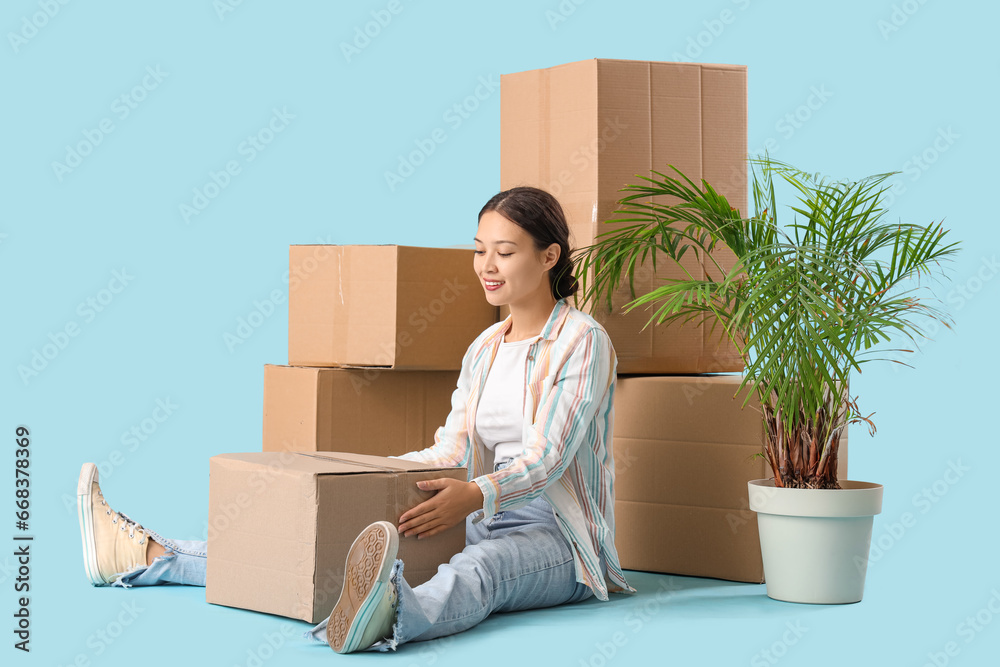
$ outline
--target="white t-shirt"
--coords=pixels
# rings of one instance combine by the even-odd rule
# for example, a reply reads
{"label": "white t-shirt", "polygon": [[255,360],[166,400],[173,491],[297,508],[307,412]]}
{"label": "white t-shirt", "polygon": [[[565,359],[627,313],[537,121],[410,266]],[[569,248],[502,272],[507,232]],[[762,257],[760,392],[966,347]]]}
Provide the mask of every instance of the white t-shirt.
{"label": "white t-shirt", "polygon": [[530,346],[538,337],[512,342],[501,341],[495,358],[489,370],[484,388],[479,401],[476,417],[476,431],[480,439],[488,449],[494,452],[494,468],[522,452],[523,405],[525,386],[526,358]]}

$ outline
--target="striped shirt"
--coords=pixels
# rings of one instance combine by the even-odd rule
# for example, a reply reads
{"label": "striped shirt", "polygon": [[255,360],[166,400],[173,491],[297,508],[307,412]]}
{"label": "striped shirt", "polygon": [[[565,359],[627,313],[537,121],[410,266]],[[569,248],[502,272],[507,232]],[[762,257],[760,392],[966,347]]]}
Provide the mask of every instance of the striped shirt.
{"label": "striped shirt", "polygon": [[522,507],[541,495],[552,506],[560,529],[574,553],[577,581],[589,586],[597,598],[607,601],[609,592],[635,592],[624,579],[614,542],[614,462],[612,454],[613,401],[616,379],[617,358],[605,329],[590,316],[559,299],[537,339],[530,346],[526,357],[523,436],[524,451],[505,468],[494,472],[486,468],[490,457],[476,433],[475,420],[480,396],[500,343],[512,324],[510,316],[481,333],[465,352],[457,388],[452,394],[450,415],[435,434],[435,445],[398,457],[428,463],[438,467],[468,466],[470,481],[475,481],[484,494],[483,510],[474,517],[475,523],[502,511]]}

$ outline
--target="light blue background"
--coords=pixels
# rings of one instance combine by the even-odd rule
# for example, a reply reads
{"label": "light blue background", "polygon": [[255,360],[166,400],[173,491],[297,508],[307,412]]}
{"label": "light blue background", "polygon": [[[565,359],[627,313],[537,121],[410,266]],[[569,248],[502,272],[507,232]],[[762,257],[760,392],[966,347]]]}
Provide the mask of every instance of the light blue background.
{"label": "light blue background", "polygon": [[[197,664],[238,665],[357,659],[405,665],[534,663],[544,657],[556,664],[775,664],[760,652],[775,649],[782,665],[923,664],[953,640],[960,651],[948,664],[993,665],[1000,646],[1000,617],[969,635],[958,626],[1000,594],[997,548],[996,332],[997,316],[996,132],[997,4],[984,2],[852,1],[831,3],[761,1],[432,3],[401,0],[402,11],[348,61],[341,49],[388,2],[244,2],[221,15],[212,2],[70,2],[33,33],[23,28],[46,2],[11,0],[0,10],[3,110],[0,242],[4,354],[0,431],[10,447],[0,461],[10,471],[17,423],[32,429],[32,652],[28,657],[12,649],[13,549],[0,551],[0,631],[3,659],[36,664],[165,664],[176,651]],[[472,93],[482,78],[596,57],[647,60],[688,58],[749,65],[749,145],[804,169],[845,178],[899,169],[892,216],[923,223],[944,219],[965,248],[939,291],[957,322],[954,332],[943,330],[911,360],[916,369],[875,365],[853,380],[866,408],[877,412],[878,435],[851,432],[851,478],[885,483],[885,512],[876,519],[874,541],[888,547],[872,564],[862,604],[830,607],[789,605],[766,599],[763,587],[679,577],[668,597],[669,577],[634,573],[635,598],[498,617],[450,641],[410,646],[393,656],[341,658],[297,639],[303,623],[204,604],[202,589],[115,590],[90,588],[82,573],[73,491],[80,464],[89,459],[111,467],[103,482],[112,504],[161,532],[184,539],[205,534],[209,455],[261,446],[262,364],[286,361],[287,306],[281,302],[245,342],[230,351],[223,339],[275,289],[284,295],[289,243],[393,243],[434,246],[470,243],[478,209],[499,187],[499,94],[496,90],[457,128],[445,121],[446,111]],[[383,174],[439,126],[448,138],[406,181],[390,191]],[[232,159],[242,169],[206,208],[186,224],[178,209]],[[36,377],[23,382],[17,370],[71,321],[81,328]],[[115,128],[61,181],[51,166],[105,119]],[[239,145],[269,123],[275,108],[295,116],[252,162]],[[179,407],[131,452],[121,435],[151,416],[159,398]],[[166,73],[125,118],[114,101],[142,83],[148,67]],[[79,304],[101,296],[117,269],[132,278],[93,318]],[[0,488],[1,534],[14,533],[12,474]],[[957,462],[968,469],[952,485],[942,480]],[[100,634],[135,616],[110,644]],[[910,528],[889,532],[907,511],[915,517]],[[805,633],[789,646],[786,622]],[[915,168],[912,156],[926,154],[929,165]],[[31,35],[15,45],[10,34]]]}

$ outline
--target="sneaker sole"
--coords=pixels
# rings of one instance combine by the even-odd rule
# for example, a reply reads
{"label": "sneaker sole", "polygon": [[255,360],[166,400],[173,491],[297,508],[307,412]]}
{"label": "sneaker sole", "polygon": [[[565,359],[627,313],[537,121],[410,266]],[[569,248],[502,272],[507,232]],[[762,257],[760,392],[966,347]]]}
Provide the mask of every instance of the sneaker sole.
{"label": "sneaker sole", "polygon": [[358,646],[363,634],[385,590],[398,550],[398,533],[390,522],[380,521],[369,526],[360,533],[351,546],[346,559],[344,581],[341,594],[331,613],[327,628],[327,638],[331,647],[338,653],[350,653],[365,647]]}
{"label": "sneaker sole", "polygon": [[107,585],[100,575],[97,559],[93,512],[92,495],[93,483],[98,481],[98,472],[96,466],[92,463],[86,463],[82,466],[78,482],[78,518],[80,526],[82,541],[84,566],[87,577],[91,584],[96,586]]}

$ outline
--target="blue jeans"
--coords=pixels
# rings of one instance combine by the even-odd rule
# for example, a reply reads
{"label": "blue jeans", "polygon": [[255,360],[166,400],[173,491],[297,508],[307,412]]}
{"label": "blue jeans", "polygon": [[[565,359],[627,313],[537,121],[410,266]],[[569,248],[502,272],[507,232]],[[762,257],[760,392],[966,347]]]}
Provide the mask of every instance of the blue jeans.
{"label": "blue jeans", "polygon": [[[397,559],[389,579],[396,587],[398,599],[397,614],[392,637],[377,643],[370,650],[388,651],[405,642],[427,640],[460,632],[476,625],[492,613],[547,607],[584,600],[593,594],[589,587],[576,581],[575,567],[570,547],[558,527],[551,506],[540,497],[523,508],[501,512],[477,524],[472,524],[472,514],[466,519],[466,548],[440,567],[430,580],[412,589],[403,576],[403,562]],[[319,641],[326,642],[326,620],[306,634]]]}
{"label": "blue jeans", "polygon": [[[576,581],[575,567],[570,547],[558,527],[551,506],[541,497],[522,508],[501,512],[474,525],[471,514],[466,520],[466,547],[446,564],[442,564],[430,580],[414,588],[407,583],[403,575],[404,561],[395,561],[390,577],[398,596],[397,617],[392,637],[375,644],[371,650],[389,651],[406,642],[427,640],[463,631],[476,625],[492,613],[547,607],[584,600],[593,594],[589,587]],[[119,583],[124,586],[171,583],[205,586],[206,542],[170,540],[150,532],[152,538],[166,547],[169,555],[159,557],[148,567],[126,574]],[[326,620],[305,635],[326,644]]]}
{"label": "blue jeans", "polygon": [[166,539],[155,533],[147,530],[148,536],[166,548],[166,555],[158,557],[148,566],[137,568],[125,574],[113,584],[125,587],[136,586],[146,586],[171,583],[204,587],[206,581],[207,545],[206,541],[191,541]]}

